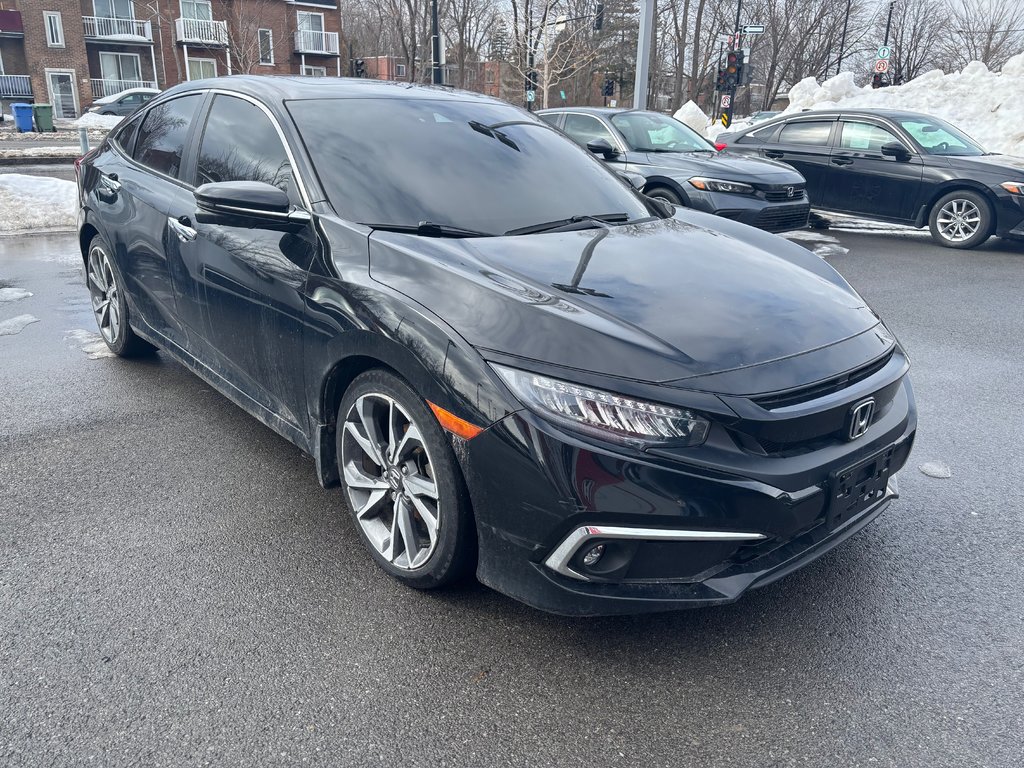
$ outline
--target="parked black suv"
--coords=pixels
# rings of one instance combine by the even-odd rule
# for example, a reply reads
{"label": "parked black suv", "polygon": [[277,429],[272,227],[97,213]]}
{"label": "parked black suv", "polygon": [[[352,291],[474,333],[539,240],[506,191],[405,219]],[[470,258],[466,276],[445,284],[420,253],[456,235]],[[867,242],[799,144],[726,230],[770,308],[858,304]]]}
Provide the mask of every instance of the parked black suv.
{"label": "parked black suv", "polygon": [[813,208],[919,227],[929,226],[932,236],[942,245],[954,248],[974,248],[992,236],[1024,236],[1024,159],[989,153],[950,123],[921,113],[864,109],[798,113],[717,137],[716,147],[788,163],[804,175]]}
{"label": "parked black suv", "polygon": [[710,142],[679,121],[656,112],[599,108],[573,107],[539,111],[537,115],[592,151],[618,170],[640,174],[645,178],[644,193],[680,205],[711,213],[775,232],[802,228],[807,224],[810,207],[806,199],[804,179],[789,166],[767,160],[756,160],[731,153],[718,152]]}

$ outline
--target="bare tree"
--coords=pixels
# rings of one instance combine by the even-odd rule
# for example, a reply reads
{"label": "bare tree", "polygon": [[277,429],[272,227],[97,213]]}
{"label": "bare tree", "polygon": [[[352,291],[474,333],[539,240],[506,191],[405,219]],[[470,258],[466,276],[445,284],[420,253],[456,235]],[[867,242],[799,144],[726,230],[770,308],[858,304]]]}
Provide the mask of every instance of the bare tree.
{"label": "bare tree", "polygon": [[948,17],[946,38],[942,46],[942,60],[948,69],[961,69],[971,61],[981,61],[991,69],[999,69],[1012,56],[1024,51],[1024,4],[1019,0],[953,0]]}
{"label": "bare tree", "polygon": [[274,60],[287,60],[293,42],[287,39],[287,29],[283,24],[272,21],[278,17],[276,0],[247,0],[243,2],[228,2],[223,5],[224,19],[227,23],[227,42],[230,52],[233,71],[245,74],[251,73],[261,60],[261,47],[265,43],[261,40],[259,29],[270,29]]}

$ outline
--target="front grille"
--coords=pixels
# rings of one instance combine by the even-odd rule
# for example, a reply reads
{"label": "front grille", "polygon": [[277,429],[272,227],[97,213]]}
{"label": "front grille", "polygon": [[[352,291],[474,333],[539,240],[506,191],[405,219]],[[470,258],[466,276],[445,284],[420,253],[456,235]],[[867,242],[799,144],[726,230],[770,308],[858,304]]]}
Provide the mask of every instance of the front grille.
{"label": "front grille", "polygon": [[791,196],[787,190],[770,190],[763,193],[766,200],[776,202],[781,202],[790,201],[794,202],[803,200],[806,192],[802,188],[795,189]]}
{"label": "front grille", "polygon": [[767,206],[761,210],[753,223],[756,227],[774,232],[791,230],[806,227],[811,206],[807,203],[795,205],[779,205]]}
{"label": "front grille", "polygon": [[847,373],[825,381],[780,393],[758,397],[751,398],[751,400],[766,410],[771,410],[799,404],[839,391],[869,377],[886,366],[894,354],[895,346],[881,357]]}

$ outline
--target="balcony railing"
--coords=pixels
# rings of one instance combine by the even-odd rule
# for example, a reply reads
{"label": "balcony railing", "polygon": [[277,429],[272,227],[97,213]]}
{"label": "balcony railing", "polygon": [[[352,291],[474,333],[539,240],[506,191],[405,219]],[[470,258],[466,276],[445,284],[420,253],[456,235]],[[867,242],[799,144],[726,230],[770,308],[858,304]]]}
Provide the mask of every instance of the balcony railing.
{"label": "balcony railing", "polygon": [[226,22],[194,19],[188,18],[177,18],[176,23],[176,38],[179,43],[194,43],[216,45],[228,45],[228,35]]}
{"label": "balcony railing", "polygon": [[92,78],[91,83],[94,98],[100,98],[112,95],[131,88],[157,88],[156,83],[152,81],[100,79]]}
{"label": "balcony railing", "polygon": [[339,55],[339,33],[298,30],[295,34],[295,51],[301,53],[307,53],[333,55]]}
{"label": "balcony railing", "polygon": [[31,97],[32,93],[31,80],[29,75],[0,75],[0,98],[14,98]]}
{"label": "balcony railing", "polygon": [[84,33],[87,38],[113,38],[152,41],[152,29],[150,20],[142,20],[89,16],[83,16]]}

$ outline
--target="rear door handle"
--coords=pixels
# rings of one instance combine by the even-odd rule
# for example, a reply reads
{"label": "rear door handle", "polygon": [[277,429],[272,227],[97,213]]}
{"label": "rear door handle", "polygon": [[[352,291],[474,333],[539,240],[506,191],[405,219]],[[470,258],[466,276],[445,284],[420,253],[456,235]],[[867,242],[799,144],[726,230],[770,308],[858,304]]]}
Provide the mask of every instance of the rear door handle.
{"label": "rear door handle", "polygon": [[176,219],[172,217],[168,217],[168,225],[182,243],[190,242],[195,240],[197,236],[197,231],[190,226],[191,222],[186,215]]}
{"label": "rear door handle", "polygon": [[831,163],[838,166],[844,166],[853,164],[854,161],[852,159],[844,158],[832,158]]}
{"label": "rear door handle", "polygon": [[116,194],[122,189],[116,173],[113,173],[108,175],[102,174],[100,175],[99,184],[108,191]]}
{"label": "rear door handle", "polygon": [[764,153],[767,158],[774,159],[782,158],[785,154],[781,151],[768,150]]}

